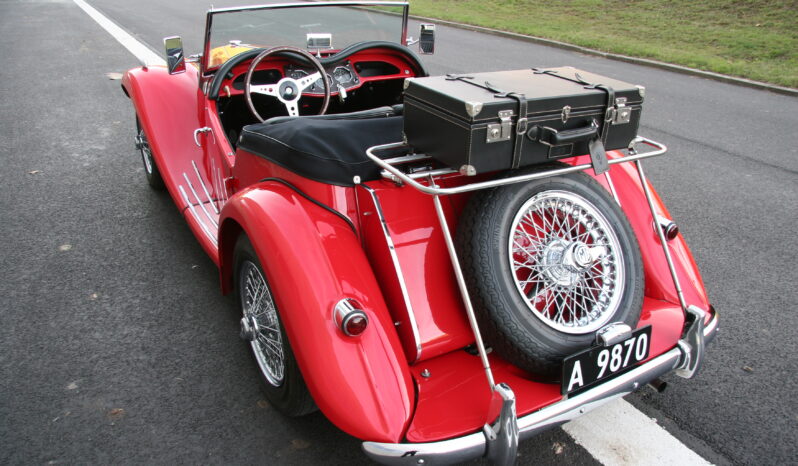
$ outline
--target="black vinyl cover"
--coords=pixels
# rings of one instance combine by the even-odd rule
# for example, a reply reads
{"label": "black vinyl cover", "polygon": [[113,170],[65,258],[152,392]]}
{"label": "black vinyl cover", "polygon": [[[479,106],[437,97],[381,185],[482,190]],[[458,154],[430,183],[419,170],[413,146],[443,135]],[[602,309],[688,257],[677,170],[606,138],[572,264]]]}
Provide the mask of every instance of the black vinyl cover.
{"label": "black vinyl cover", "polygon": [[[588,153],[591,138],[578,136],[593,131],[607,150],[625,148],[637,134],[643,99],[643,90],[635,85],[570,67],[541,70],[530,69],[406,79],[404,131],[410,146],[455,169],[468,169],[473,174],[540,164],[555,159]],[[498,141],[488,141],[489,125],[500,123],[499,111],[511,112],[512,138]],[[623,101],[630,120],[622,124],[604,123],[609,104],[614,104],[619,98]],[[525,127],[518,128],[520,95],[525,102]],[[517,141],[521,145],[516,155]],[[516,138],[519,133],[524,137]]]}
{"label": "black vinyl cover", "polygon": [[[300,175],[316,181],[342,186],[353,186],[353,176],[359,176],[364,181],[379,179],[380,168],[365,155],[366,148],[378,145],[402,141],[402,117],[396,115],[396,111],[390,107],[383,107],[372,111],[314,117],[279,118],[244,127],[239,141],[238,148],[269,160]],[[390,157],[397,154],[383,153],[383,157]]]}

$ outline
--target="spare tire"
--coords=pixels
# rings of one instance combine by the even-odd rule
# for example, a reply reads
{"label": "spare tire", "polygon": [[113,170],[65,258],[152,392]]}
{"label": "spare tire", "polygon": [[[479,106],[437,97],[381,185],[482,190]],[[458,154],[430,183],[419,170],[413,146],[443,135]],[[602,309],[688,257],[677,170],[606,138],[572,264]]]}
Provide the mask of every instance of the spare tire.
{"label": "spare tire", "polygon": [[624,322],[634,329],[639,319],[644,292],[644,276],[639,246],[626,216],[606,190],[583,171],[475,192],[469,200],[460,218],[457,231],[457,244],[463,270],[483,335],[490,346],[503,358],[532,374],[535,379],[543,381],[559,381],[563,358],[588,347],[595,342],[596,331],[609,323]]}

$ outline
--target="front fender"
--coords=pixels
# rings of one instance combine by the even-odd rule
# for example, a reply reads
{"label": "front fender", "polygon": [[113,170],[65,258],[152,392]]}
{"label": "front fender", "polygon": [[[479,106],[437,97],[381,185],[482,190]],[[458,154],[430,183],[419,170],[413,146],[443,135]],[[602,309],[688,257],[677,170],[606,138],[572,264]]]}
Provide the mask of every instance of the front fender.
{"label": "front fender", "polygon": [[[261,262],[301,372],[316,403],[325,415],[342,430],[361,439],[396,442],[401,440],[413,412],[414,392],[411,376],[397,335],[381,292],[356,235],[343,219],[303,198],[287,186],[274,182],[263,182],[241,191],[228,201],[221,213],[220,248],[220,273],[225,292],[231,290],[233,246],[241,231],[248,235]],[[333,307],[342,298],[353,298],[362,304],[369,319],[369,328],[359,337],[346,337],[333,322]]]}
{"label": "front fender", "polygon": [[[146,68],[135,68],[127,71],[122,77],[122,87],[125,93],[132,101],[137,116],[147,136],[152,155],[167,189],[178,208],[183,212],[187,206],[178,189],[180,185],[186,182],[182,180],[185,172],[191,173],[191,162],[204,160],[204,150],[196,144],[194,138],[194,130],[205,126],[202,101],[204,97],[199,87],[199,78],[197,69],[193,66],[186,66],[186,72],[172,75],[162,66],[150,66]],[[193,216],[185,215],[186,220],[203,248],[214,262],[218,262],[216,246],[206,235]]]}

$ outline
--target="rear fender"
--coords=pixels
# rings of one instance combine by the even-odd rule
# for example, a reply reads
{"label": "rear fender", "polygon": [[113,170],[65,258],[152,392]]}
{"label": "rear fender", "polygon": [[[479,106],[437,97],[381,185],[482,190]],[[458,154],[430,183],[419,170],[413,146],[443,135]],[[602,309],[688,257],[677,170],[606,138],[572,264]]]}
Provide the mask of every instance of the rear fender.
{"label": "rear fender", "polygon": [[[247,233],[264,269],[296,359],[315,402],[326,416],[341,429],[358,438],[395,442],[402,439],[412,414],[415,398],[412,381],[397,334],[378,285],[356,235],[344,220],[305,199],[288,187],[276,182],[264,182],[252,186],[238,193],[227,202],[222,210],[220,237],[220,272],[224,291],[231,292],[233,272],[233,248],[240,232]],[[360,337],[346,337],[333,322],[333,308],[342,298],[353,298],[362,304],[369,319],[369,327]]]}
{"label": "rear fender", "polygon": [[[676,304],[680,304],[660,241],[654,226],[654,221],[636,168],[633,162],[611,165],[610,175],[622,208],[628,217],[639,242],[645,272],[646,296]],[[677,273],[687,303],[708,310],[709,305],[703,282],[692,254],[680,233],[676,238],[667,242]],[[650,182],[653,202],[658,215],[670,218],[670,214]],[[609,189],[605,175],[595,177],[598,182]],[[589,163],[589,158],[584,158],[573,163]],[[614,158],[620,155],[616,153],[611,153]]]}

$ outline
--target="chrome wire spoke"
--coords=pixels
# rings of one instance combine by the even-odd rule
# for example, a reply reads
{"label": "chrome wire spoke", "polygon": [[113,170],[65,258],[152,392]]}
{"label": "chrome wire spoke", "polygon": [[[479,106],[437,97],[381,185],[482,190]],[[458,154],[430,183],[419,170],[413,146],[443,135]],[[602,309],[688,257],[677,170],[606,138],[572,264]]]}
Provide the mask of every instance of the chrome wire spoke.
{"label": "chrome wire spoke", "polygon": [[529,279],[524,281],[523,286],[523,288],[531,284],[535,284],[537,283],[544,284],[543,280],[539,278],[531,278]]}
{"label": "chrome wire spoke", "polygon": [[516,246],[515,252],[521,253],[526,255],[530,260],[535,260],[536,252],[534,254],[531,252],[524,246],[514,241],[514,245]]}
{"label": "chrome wire spoke", "polygon": [[523,228],[519,229],[519,234],[514,235],[514,238],[521,236],[528,241],[537,248],[541,248],[545,246],[545,240],[541,240],[539,237],[534,237],[528,232]]}
{"label": "chrome wire spoke", "polygon": [[619,240],[613,228],[599,210],[590,202],[573,192],[552,190],[539,193],[527,200],[517,213],[511,227],[508,248],[511,270],[517,288],[530,310],[545,323],[555,329],[568,333],[579,334],[592,332],[606,324],[620,304],[624,274]]}
{"label": "chrome wire spoke", "polygon": [[[534,219],[529,219],[525,218],[520,221],[526,225],[533,228],[543,236],[535,241],[541,245],[545,245],[545,241],[548,239],[549,232],[535,222]],[[531,238],[527,232],[523,230],[525,234]],[[545,224],[545,219],[540,220],[546,225]]]}
{"label": "chrome wire spoke", "polygon": [[243,263],[243,279],[241,284],[242,302],[244,314],[244,319],[248,319],[250,327],[253,333],[250,343],[257,362],[264,376],[271,385],[278,386],[283,382],[285,361],[281,331],[276,309],[273,299],[266,282],[257,266],[248,260]]}
{"label": "chrome wire spoke", "polygon": [[264,335],[259,333],[257,338],[263,349],[276,356],[282,357],[281,341],[271,339]]}
{"label": "chrome wire spoke", "polygon": [[272,332],[279,333],[279,329],[270,326],[262,323],[258,322],[258,327],[260,330],[264,330]]}

